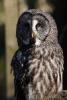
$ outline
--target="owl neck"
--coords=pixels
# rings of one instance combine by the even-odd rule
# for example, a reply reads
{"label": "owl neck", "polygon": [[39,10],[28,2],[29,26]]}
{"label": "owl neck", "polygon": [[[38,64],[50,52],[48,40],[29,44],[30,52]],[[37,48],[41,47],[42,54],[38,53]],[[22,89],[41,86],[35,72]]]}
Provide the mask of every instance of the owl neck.
{"label": "owl neck", "polygon": [[23,52],[26,52],[31,51],[32,48],[35,48],[31,45],[24,45],[21,47],[18,48]]}
{"label": "owl neck", "polygon": [[54,35],[49,35],[46,40],[46,43],[49,44],[54,44],[54,45],[58,44],[58,37]]}

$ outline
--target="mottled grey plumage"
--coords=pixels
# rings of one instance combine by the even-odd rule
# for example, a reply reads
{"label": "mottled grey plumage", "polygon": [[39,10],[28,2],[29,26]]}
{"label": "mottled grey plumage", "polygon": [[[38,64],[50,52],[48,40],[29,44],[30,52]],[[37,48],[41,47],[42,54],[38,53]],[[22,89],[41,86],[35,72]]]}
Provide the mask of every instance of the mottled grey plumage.
{"label": "mottled grey plumage", "polygon": [[39,10],[28,10],[27,12],[23,13],[20,17],[18,21],[16,34],[19,48],[15,54],[12,60],[12,64],[14,72],[15,80],[15,89],[17,100],[45,100],[46,97],[51,95],[56,94],[61,91],[62,91],[63,85],[63,52],[58,42],[58,33],[55,21],[54,20],[51,16],[50,14],[43,12]]}

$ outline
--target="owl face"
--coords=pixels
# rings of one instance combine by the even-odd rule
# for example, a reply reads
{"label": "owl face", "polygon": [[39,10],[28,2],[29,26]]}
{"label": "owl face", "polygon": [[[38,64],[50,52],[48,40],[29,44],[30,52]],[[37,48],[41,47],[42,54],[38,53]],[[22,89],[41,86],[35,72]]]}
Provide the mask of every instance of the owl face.
{"label": "owl face", "polygon": [[[42,42],[44,42],[48,36],[50,36],[51,27],[50,23],[51,24],[50,22],[52,21],[52,17],[49,21],[49,13],[48,15],[45,13],[40,12],[36,11],[36,12],[32,10],[30,11],[24,12],[20,17],[17,24],[17,29],[16,33],[17,37],[18,45],[22,47],[25,46],[29,46],[34,45],[37,46],[35,45],[39,46]],[[54,21],[53,22],[54,24]],[[56,27],[55,28],[56,30]]]}
{"label": "owl face", "polygon": [[45,16],[38,14],[35,16],[33,16],[32,25],[32,37],[34,37],[35,41],[35,45],[40,45],[41,43],[41,42],[45,41],[46,38],[50,30],[49,26],[49,22],[48,21],[45,17]]}

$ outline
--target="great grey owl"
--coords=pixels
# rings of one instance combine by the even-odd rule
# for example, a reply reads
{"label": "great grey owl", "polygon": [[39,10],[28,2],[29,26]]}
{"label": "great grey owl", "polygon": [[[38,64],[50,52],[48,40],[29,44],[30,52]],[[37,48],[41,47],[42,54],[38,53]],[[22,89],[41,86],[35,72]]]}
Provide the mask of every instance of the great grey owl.
{"label": "great grey owl", "polygon": [[19,18],[17,25],[16,35],[19,49],[16,52],[12,60],[11,64],[13,69],[14,75],[15,91],[16,99],[19,100],[46,100],[45,98],[48,96],[56,94],[61,91],[62,91],[63,85],[63,62],[64,64],[63,57],[63,52],[58,42],[58,33],[56,24],[54,20],[50,14],[45,12],[43,12],[39,10],[29,10],[25,12],[24,12]]}

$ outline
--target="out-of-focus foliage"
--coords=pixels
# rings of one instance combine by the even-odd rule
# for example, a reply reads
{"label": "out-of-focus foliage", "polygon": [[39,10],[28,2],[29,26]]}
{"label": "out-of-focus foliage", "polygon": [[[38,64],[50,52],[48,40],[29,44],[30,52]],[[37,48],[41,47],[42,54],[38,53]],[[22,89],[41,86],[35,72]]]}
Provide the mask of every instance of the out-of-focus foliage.
{"label": "out-of-focus foliage", "polygon": [[0,0],[0,14],[2,12],[3,8],[3,0]]}
{"label": "out-of-focus foliage", "polygon": [[47,0],[47,1],[55,4],[58,3],[59,0]]}

